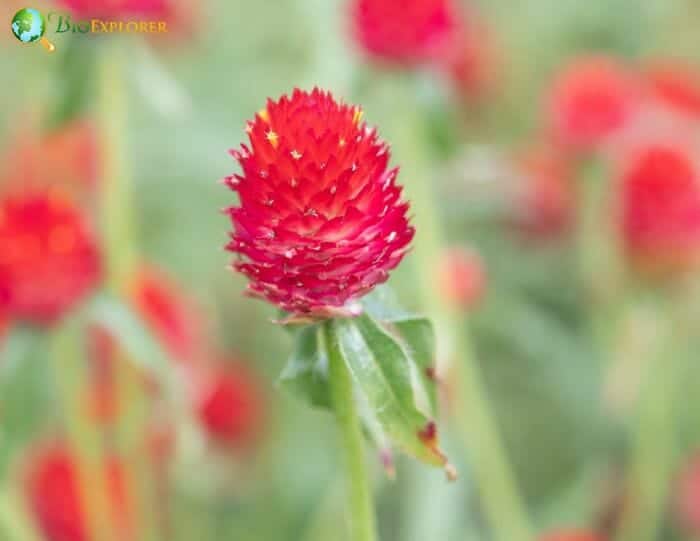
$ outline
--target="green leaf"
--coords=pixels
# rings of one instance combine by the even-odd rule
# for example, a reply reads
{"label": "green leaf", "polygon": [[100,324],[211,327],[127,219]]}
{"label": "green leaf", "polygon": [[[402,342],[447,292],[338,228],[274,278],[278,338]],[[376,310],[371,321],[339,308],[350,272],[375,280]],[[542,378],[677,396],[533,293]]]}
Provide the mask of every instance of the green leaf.
{"label": "green leaf", "polygon": [[149,372],[169,388],[171,381],[171,370],[174,363],[156,339],[151,336],[146,328],[136,314],[122,302],[110,295],[100,295],[94,299],[90,307],[92,320],[106,329],[119,343],[124,349],[129,362],[131,362],[140,369]]}
{"label": "green leaf", "polygon": [[46,417],[46,406],[49,395],[47,389],[46,352],[44,335],[33,329],[22,327],[16,327],[8,335],[0,351],[0,411],[2,411],[2,422],[0,426],[0,478],[4,475],[7,464],[17,446],[24,444]]}
{"label": "green leaf", "polygon": [[438,448],[435,424],[417,409],[412,383],[411,363],[400,343],[367,313],[359,317],[351,319],[336,320],[333,327],[337,337],[340,351],[354,380],[389,437],[402,450],[418,459],[433,465],[446,466],[446,458]]}
{"label": "green leaf", "polygon": [[298,334],[295,348],[279,378],[279,384],[301,399],[309,401],[313,407],[330,408],[330,400],[328,384],[328,359],[322,343],[321,326],[313,325],[302,329]]}
{"label": "green leaf", "polygon": [[414,389],[423,393],[427,402],[425,410],[428,415],[435,415],[437,411],[437,386],[434,374],[436,340],[433,326],[430,320],[424,317],[414,316],[408,316],[402,319],[390,320],[385,325],[401,345],[409,360],[414,365],[413,381]]}

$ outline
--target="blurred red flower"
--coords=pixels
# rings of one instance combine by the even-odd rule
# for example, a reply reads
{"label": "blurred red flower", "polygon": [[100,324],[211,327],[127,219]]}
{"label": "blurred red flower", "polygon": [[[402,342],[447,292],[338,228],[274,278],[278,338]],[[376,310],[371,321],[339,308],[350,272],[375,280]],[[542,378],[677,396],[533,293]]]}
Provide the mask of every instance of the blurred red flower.
{"label": "blurred red flower", "polygon": [[621,167],[621,204],[622,234],[626,251],[642,271],[654,273],[692,269],[700,259],[700,179],[696,152],[687,145],[662,138],[657,141],[644,142],[627,156]]}
{"label": "blurred red flower", "polygon": [[[29,507],[33,513],[39,528],[48,541],[90,541],[87,519],[79,490],[78,469],[75,459],[64,444],[54,444],[31,457],[28,467],[25,489]],[[103,474],[107,487],[113,522],[116,528],[117,537],[122,541],[132,539],[132,514],[131,503],[127,497],[122,464],[115,458],[109,458],[105,465]]]}
{"label": "blurred red flower", "polygon": [[264,401],[259,381],[249,369],[239,364],[215,369],[204,375],[204,379],[197,393],[196,406],[198,418],[209,437],[216,443],[237,448],[244,448],[255,442],[262,431],[265,414]]}
{"label": "blurred red flower", "polygon": [[162,271],[151,266],[143,266],[132,282],[129,291],[130,302],[149,328],[173,359],[185,362],[193,362],[202,351],[204,344],[202,324],[203,319],[194,301],[188,298],[183,288]]}
{"label": "blurred red flower", "polygon": [[700,69],[684,63],[669,61],[656,61],[650,65],[647,71],[647,76],[653,97],[657,99],[659,103],[678,113],[700,119]]}
{"label": "blurred red flower", "polygon": [[396,184],[397,169],[388,169],[389,147],[362,121],[360,108],[337,103],[330,94],[317,89],[307,92],[296,89],[290,97],[284,95],[276,102],[271,100],[248,126],[252,150],[245,145],[232,153],[242,166],[243,174],[227,177],[226,184],[240,195],[240,206],[226,209],[235,229],[227,249],[242,256],[234,267],[250,279],[249,292],[296,314],[323,316],[362,296],[387,279],[389,271],[398,266],[415,234],[406,217],[409,205],[401,200],[401,187]]}
{"label": "blurred red flower", "polygon": [[99,162],[99,148],[96,131],[92,123],[86,119],[80,119],[71,122],[57,130],[44,134],[40,134],[33,131],[26,131],[16,135],[4,153],[4,166],[0,174],[3,184],[12,187],[23,187],[30,186],[40,189],[59,185],[63,191],[74,191],[80,196],[87,190],[94,187],[97,181]]}
{"label": "blurred red flower", "polygon": [[352,15],[355,39],[369,56],[379,60],[409,66],[445,58],[451,52],[460,31],[460,13],[454,0],[354,0],[352,7]]}
{"label": "blurred red flower", "polygon": [[100,261],[98,247],[83,214],[66,199],[55,193],[28,192],[6,195],[0,202],[0,310],[4,310],[9,317],[38,324],[51,324],[85,297],[97,284],[100,278]]}
{"label": "blurred red flower", "polygon": [[550,93],[548,105],[549,123],[555,139],[560,144],[582,150],[589,150],[600,144],[623,128],[632,119],[640,104],[641,88],[635,76],[614,59],[600,56],[601,57],[583,57],[575,60],[556,76]]}
{"label": "blurred red flower", "polygon": [[676,492],[676,513],[682,527],[690,533],[694,535],[700,535],[700,454],[698,454],[690,460],[681,473]]}
{"label": "blurred red flower", "polygon": [[144,16],[158,18],[167,12],[167,9],[169,0],[58,0],[58,4],[68,9],[77,17],[81,19],[87,19],[101,17],[109,19],[121,19],[131,16]]}
{"label": "blurred red flower", "polygon": [[487,275],[482,260],[476,252],[463,248],[452,248],[444,255],[439,268],[438,282],[445,298],[452,304],[464,310],[473,309],[484,296],[487,283]]}
{"label": "blurred red flower", "polygon": [[538,145],[520,152],[515,158],[516,177],[518,182],[515,188],[516,220],[517,226],[523,231],[541,238],[551,238],[566,232],[572,224],[575,204],[574,173],[569,157],[549,146]]}
{"label": "blurred red flower", "polygon": [[570,530],[572,531],[566,531],[551,533],[541,537],[540,541],[605,541],[603,537],[597,534],[591,532]]}
{"label": "blurred red flower", "polygon": [[[188,297],[182,287],[173,280],[163,271],[144,264],[136,274],[128,289],[128,303],[144,323],[147,329],[164,349],[171,359],[181,363],[182,369],[193,370],[207,347],[203,325],[204,319],[194,301]],[[113,420],[119,414],[113,373],[118,344],[108,331],[100,327],[93,327],[90,332],[89,341],[89,356],[93,363],[93,381],[88,398],[88,407],[96,419],[105,422]]]}
{"label": "blurred red flower", "polygon": [[461,30],[457,34],[450,52],[446,58],[446,66],[447,72],[455,87],[457,94],[469,100],[480,100],[485,98],[496,89],[499,72],[499,62],[498,53],[492,30],[478,14],[474,12],[469,13]]}

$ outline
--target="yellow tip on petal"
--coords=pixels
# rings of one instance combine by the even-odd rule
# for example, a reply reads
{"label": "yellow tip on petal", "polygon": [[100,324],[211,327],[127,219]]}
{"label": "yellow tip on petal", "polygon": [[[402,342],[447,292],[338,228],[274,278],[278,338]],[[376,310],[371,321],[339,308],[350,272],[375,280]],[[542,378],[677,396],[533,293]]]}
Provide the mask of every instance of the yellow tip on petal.
{"label": "yellow tip on petal", "polygon": [[354,112],[353,119],[353,124],[357,125],[358,124],[360,123],[363,117],[364,113],[361,109],[357,108],[356,108]]}
{"label": "yellow tip on petal", "polygon": [[263,108],[258,112],[258,116],[265,122],[269,124],[270,120],[269,114],[267,110]]}
{"label": "yellow tip on petal", "polygon": [[339,145],[340,147],[344,147],[346,143],[345,139],[341,137],[339,141]]}
{"label": "yellow tip on petal", "polygon": [[266,138],[274,148],[278,148],[277,147],[279,143],[279,136],[274,131],[270,130],[266,133]]}
{"label": "yellow tip on petal", "polygon": [[293,159],[298,160],[302,157],[302,154],[298,152],[298,151],[294,149],[290,153]]}

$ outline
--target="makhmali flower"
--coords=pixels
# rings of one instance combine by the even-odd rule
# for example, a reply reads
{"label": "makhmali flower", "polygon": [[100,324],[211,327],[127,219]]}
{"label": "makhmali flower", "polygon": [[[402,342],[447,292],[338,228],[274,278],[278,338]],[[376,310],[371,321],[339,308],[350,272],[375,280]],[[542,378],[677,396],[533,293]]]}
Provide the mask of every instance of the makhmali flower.
{"label": "makhmali flower", "polygon": [[239,364],[233,367],[213,370],[204,376],[197,392],[196,413],[207,435],[217,444],[239,448],[244,448],[255,442],[262,431],[265,414],[264,403],[259,382],[249,370]]}
{"label": "makhmali flower", "polygon": [[661,104],[673,111],[700,120],[700,69],[680,62],[665,62],[657,61],[650,66],[647,71],[647,76],[653,97]]}
{"label": "makhmali flower", "polygon": [[408,66],[442,59],[450,54],[459,36],[461,22],[459,10],[453,0],[354,0],[352,7],[352,14],[355,38],[367,54],[379,60]]}
{"label": "makhmali flower", "polygon": [[677,142],[663,139],[658,142],[647,142],[631,153],[621,167],[621,205],[622,233],[625,249],[631,259],[645,271],[653,273],[694,269],[700,261],[700,165],[697,160],[697,153]]}
{"label": "makhmali flower", "polygon": [[[88,519],[80,498],[77,461],[64,444],[57,443],[39,451],[29,461],[25,489],[29,509],[33,514],[40,530],[48,541],[86,541],[90,539],[88,528]],[[122,464],[115,458],[111,458],[106,461],[103,473],[107,488],[111,515],[119,539],[127,540],[133,538],[131,522],[133,514],[130,500],[127,496]]]}
{"label": "makhmali flower", "polygon": [[562,71],[555,79],[549,100],[550,127],[557,143],[582,150],[589,150],[596,147],[625,127],[637,111],[640,103],[640,86],[635,77],[614,59],[605,57],[585,57],[576,60]]}
{"label": "makhmali flower", "polygon": [[56,194],[40,193],[24,193],[16,195],[7,195],[0,202],[0,310],[5,311],[10,318],[38,324],[51,324],[80,301],[96,286],[100,276],[100,259],[96,241],[82,213],[67,200]]}
{"label": "makhmali flower", "polygon": [[240,255],[234,267],[250,279],[249,292],[265,299],[292,313],[323,317],[341,309],[385,281],[407,252],[414,233],[407,219],[408,204],[401,199],[402,188],[396,183],[398,169],[389,169],[389,147],[362,120],[362,111],[357,107],[336,102],[330,93],[315,89],[311,93],[296,89],[290,97],[284,95],[277,101],[270,100],[248,125],[250,145],[231,152],[241,165],[242,173],[228,177],[224,182],[240,196],[240,205],[226,209],[234,228],[227,249]]}

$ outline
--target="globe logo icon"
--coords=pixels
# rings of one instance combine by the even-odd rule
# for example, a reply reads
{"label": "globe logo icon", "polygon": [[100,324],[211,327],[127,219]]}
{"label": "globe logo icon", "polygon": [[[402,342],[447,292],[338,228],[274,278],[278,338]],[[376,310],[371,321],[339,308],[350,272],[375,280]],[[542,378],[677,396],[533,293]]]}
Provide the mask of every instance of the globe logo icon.
{"label": "globe logo icon", "polygon": [[12,31],[16,38],[23,43],[32,43],[38,41],[50,52],[55,51],[55,46],[49,41],[44,36],[46,25],[43,15],[38,10],[31,8],[25,8],[18,11],[13,18],[11,25]]}

